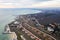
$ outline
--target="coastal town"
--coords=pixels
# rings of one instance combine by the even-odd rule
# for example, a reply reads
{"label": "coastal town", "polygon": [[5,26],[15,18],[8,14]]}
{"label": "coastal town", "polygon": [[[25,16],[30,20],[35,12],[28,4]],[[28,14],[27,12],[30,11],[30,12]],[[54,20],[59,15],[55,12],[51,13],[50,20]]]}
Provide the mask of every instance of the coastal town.
{"label": "coastal town", "polygon": [[[12,22],[8,24],[11,32],[15,32],[15,36],[13,35],[11,35],[15,37],[17,36],[17,38],[15,39],[13,37],[13,40],[58,40],[60,39],[60,33],[58,27],[56,31],[54,31],[53,26],[54,28],[56,24],[57,25],[56,23],[52,24],[53,23],[49,24],[49,27],[47,24],[46,28],[44,25],[40,24],[38,20],[34,17],[31,17],[31,15],[26,16],[28,15],[20,15],[16,17],[15,21]],[[47,28],[47,26],[48,26],[48,27]],[[57,35],[57,33],[58,33],[58,34]]]}
{"label": "coastal town", "polygon": [[0,40],[60,40],[60,0],[0,0]]}

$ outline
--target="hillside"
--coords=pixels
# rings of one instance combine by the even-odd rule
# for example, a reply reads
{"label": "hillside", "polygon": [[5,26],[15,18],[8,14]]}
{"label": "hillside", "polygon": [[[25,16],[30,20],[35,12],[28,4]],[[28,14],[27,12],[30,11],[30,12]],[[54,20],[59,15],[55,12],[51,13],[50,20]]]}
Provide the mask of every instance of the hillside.
{"label": "hillside", "polygon": [[30,14],[31,17],[36,17],[34,18],[38,19],[39,23],[44,24],[52,23],[53,22],[60,23],[60,10],[42,10],[42,12],[33,14]]}

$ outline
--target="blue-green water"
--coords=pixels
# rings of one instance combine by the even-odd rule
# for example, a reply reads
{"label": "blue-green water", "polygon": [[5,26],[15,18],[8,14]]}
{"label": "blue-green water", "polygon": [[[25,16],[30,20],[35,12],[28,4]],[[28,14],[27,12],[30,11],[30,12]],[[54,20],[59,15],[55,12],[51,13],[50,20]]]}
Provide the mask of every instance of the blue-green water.
{"label": "blue-green water", "polygon": [[8,34],[2,34],[4,30],[5,25],[14,20],[15,16],[13,15],[19,15],[30,14],[35,13],[40,11],[38,10],[30,9],[26,9],[22,8],[24,9],[20,8],[22,9],[18,8],[12,8],[14,9],[10,8],[12,9],[6,8],[0,8],[0,40],[9,40],[9,38]]}

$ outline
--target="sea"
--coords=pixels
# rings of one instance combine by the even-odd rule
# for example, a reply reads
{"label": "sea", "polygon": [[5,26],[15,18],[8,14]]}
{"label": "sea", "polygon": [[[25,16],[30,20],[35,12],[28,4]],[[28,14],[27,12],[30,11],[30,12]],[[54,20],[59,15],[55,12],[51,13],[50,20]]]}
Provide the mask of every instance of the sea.
{"label": "sea", "polygon": [[23,15],[30,14],[34,14],[40,12],[40,10],[34,9],[30,8],[32,9],[28,8],[0,8],[0,40],[10,40],[9,34],[3,34],[5,26],[6,25],[11,22],[15,19],[17,15]]}

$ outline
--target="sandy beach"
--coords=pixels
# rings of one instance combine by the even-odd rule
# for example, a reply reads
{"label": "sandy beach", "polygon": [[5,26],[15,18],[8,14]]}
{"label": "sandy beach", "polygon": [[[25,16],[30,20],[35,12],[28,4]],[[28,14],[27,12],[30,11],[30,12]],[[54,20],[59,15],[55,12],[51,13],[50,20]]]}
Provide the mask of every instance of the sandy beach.
{"label": "sandy beach", "polygon": [[16,36],[15,32],[11,32],[13,33],[9,34],[10,40],[14,40],[13,39],[17,40],[17,34]]}

